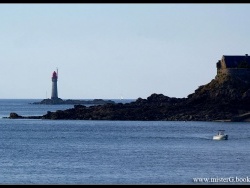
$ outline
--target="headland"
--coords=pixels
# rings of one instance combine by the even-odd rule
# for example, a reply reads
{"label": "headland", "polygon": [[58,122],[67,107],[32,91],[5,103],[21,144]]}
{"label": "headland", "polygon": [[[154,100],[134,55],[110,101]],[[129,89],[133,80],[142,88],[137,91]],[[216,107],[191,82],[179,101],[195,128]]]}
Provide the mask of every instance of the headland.
{"label": "headland", "polygon": [[153,121],[250,121],[250,59],[247,54],[242,56],[228,56],[224,55],[216,64],[217,74],[209,83],[200,86],[192,93],[185,98],[181,98],[169,97],[162,94],[157,94],[155,93],[145,99],[139,98],[134,102],[128,103],[111,103],[86,107],[85,105],[77,104],[73,108],[65,110],[59,110],[55,112],[48,112],[44,116],[26,117],[22,117],[15,113],[11,113],[9,118],[53,119],[88,120],[130,120]]}

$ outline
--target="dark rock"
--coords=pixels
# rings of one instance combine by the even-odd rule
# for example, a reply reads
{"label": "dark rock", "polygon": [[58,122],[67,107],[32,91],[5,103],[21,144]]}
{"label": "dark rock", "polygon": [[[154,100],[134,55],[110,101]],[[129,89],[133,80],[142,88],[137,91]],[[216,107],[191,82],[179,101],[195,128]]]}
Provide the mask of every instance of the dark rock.
{"label": "dark rock", "polygon": [[10,113],[10,114],[9,118],[12,119],[19,119],[24,117],[20,116],[16,113]]}
{"label": "dark rock", "polygon": [[40,119],[43,117],[41,116],[26,116],[28,117],[24,116],[26,117],[22,116],[21,116],[16,113],[12,113],[14,112],[10,113],[9,117],[7,118],[12,119]]}

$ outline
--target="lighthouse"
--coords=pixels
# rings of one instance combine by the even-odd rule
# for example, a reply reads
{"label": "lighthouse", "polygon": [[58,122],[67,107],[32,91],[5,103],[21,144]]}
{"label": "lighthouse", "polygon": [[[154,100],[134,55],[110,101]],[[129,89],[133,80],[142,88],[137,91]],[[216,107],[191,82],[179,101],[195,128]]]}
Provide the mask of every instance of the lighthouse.
{"label": "lighthouse", "polygon": [[58,99],[57,83],[58,75],[58,69],[56,73],[55,70],[52,75],[52,90],[51,99],[53,100]]}

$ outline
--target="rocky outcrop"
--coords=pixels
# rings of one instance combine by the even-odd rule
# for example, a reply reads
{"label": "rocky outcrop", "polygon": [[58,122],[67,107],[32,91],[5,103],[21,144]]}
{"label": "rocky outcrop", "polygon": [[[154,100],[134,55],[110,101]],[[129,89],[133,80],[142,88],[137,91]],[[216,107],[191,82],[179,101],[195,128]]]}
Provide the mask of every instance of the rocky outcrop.
{"label": "rocky outcrop", "polygon": [[72,105],[77,104],[94,105],[99,105],[112,103],[113,105],[115,102],[111,100],[96,99],[92,100],[74,100],[70,99],[66,100],[62,100],[61,98],[56,98],[58,99],[45,99],[39,102],[35,102],[31,104],[36,104],[53,105],[57,105],[68,104]]}
{"label": "rocky outcrop", "polygon": [[24,118],[16,113],[10,113],[10,114],[9,118],[12,119],[17,119]]}
{"label": "rocky outcrop", "polygon": [[41,119],[44,117],[40,116],[26,116],[28,117],[21,116],[16,113],[13,112],[9,114],[11,115],[7,118],[12,119]]}

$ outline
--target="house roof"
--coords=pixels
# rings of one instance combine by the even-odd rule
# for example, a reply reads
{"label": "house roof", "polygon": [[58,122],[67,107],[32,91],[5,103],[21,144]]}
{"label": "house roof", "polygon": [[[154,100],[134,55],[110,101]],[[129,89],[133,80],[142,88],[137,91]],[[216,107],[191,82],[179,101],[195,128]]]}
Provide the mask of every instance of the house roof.
{"label": "house roof", "polygon": [[223,55],[225,63],[227,68],[233,68],[237,67],[240,63],[245,62],[246,62],[249,67],[250,65],[250,57],[248,55],[240,56],[236,56],[232,55],[228,56],[229,55]]}

